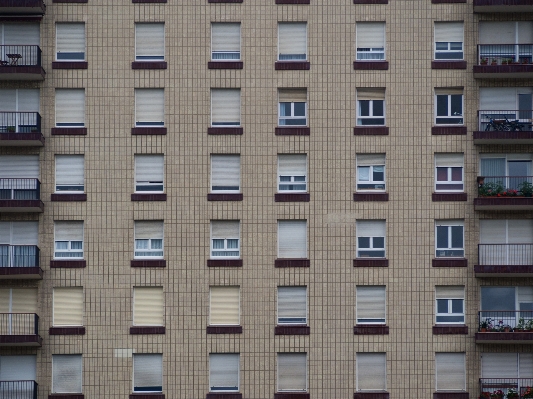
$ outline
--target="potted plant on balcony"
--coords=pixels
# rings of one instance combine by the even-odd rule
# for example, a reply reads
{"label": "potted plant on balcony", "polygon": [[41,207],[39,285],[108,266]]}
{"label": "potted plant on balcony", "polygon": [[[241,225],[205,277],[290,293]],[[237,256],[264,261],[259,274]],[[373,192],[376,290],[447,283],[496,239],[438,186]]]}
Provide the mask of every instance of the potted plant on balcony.
{"label": "potted plant on balcony", "polygon": [[525,321],[523,317],[521,317],[520,316],[519,321],[514,329],[515,332],[522,331],[524,331],[525,327]]}
{"label": "potted plant on balcony", "polygon": [[501,390],[497,390],[493,392],[490,397],[492,399],[503,399],[505,396],[504,392]]}
{"label": "potted plant on balcony", "polygon": [[503,325],[502,327],[502,331],[505,332],[511,332],[512,330],[510,326],[511,325]]}
{"label": "potted plant on balcony", "polygon": [[491,393],[487,391],[480,393],[479,399],[490,399],[491,395]]}
{"label": "potted plant on balcony", "polygon": [[533,319],[529,319],[525,325],[525,331],[533,331]]}
{"label": "potted plant on balcony", "polygon": [[493,58],[495,59],[492,59],[491,64],[492,66],[496,66],[497,64],[497,59]]}
{"label": "potted plant on balcony", "polygon": [[518,399],[519,397],[518,393],[515,389],[511,388],[509,388],[507,394],[506,398],[509,399]]}
{"label": "potted plant on balcony", "polygon": [[526,197],[532,197],[533,193],[533,184],[527,181],[523,181],[525,182],[520,183],[518,187],[519,190],[521,194],[522,195]]}
{"label": "potted plant on balcony", "polygon": [[527,386],[522,396],[522,398],[526,399],[533,398],[533,389],[531,387]]}
{"label": "potted plant on balcony", "polygon": [[479,195],[484,197],[489,196],[500,196],[504,192],[504,188],[502,182],[488,182],[481,185],[480,183],[478,190]]}
{"label": "potted plant on balcony", "polygon": [[12,133],[16,132],[15,131],[15,126],[7,126],[7,132]]}
{"label": "potted plant on balcony", "polygon": [[479,331],[482,332],[486,332],[488,327],[489,323],[486,318],[486,320],[480,322],[479,327]]}
{"label": "potted plant on balcony", "polygon": [[482,65],[488,65],[488,58],[481,58],[480,63]]}

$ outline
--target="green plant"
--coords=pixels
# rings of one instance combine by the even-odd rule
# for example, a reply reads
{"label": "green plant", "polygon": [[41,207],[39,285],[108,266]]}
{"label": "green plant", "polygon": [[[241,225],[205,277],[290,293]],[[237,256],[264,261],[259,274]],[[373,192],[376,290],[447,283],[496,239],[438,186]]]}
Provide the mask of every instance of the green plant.
{"label": "green plant", "polygon": [[509,388],[507,392],[507,394],[506,398],[509,399],[514,399],[519,398],[518,392],[514,389],[513,388]]}
{"label": "green plant", "polygon": [[523,393],[522,398],[533,398],[533,390],[532,388],[528,386],[524,392],[524,395]]}
{"label": "green plant", "polygon": [[520,183],[518,187],[520,193],[525,196],[527,197],[531,197],[533,194],[533,184],[527,181],[523,181],[525,182]]}
{"label": "green plant", "polygon": [[515,328],[516,329],[524,330],[526,326],[526,325],[525,321],[523,317],[520,317],[518,322]]}
{"label": "green plant", "polygon": [[10,132],[15,132],[15,126],[7,126],[7,131]]}
{"label": "green plant", "polygon": [[484,329],[488,328],[489,322],[486,318],[485,320],[481,321],[479,325],[480,328],[484,328]]}
{"label": "green plant", "polygon": [[502,183],[503,182],[497,181],[499,182],[489,182],[485,183],[478,188],[479,195],[482,196],[496,196],[501,195],[504,191],[504,187]]}

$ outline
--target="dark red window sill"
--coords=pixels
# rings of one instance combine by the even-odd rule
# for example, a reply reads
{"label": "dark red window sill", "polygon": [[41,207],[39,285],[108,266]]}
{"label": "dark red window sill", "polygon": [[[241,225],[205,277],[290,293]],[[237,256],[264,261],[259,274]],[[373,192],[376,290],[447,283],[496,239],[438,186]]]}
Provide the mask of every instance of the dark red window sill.
{"label": "dark red window sill", "polygon": [[243,201],[243,194],[241,193],[226,193],[218,194],[210,193],[208,194],[207,195],[207,200],[210,201]]}
{"label": "dark red window sill", "polygon": [[358,393],[354,393],[353,399],[389,399],[389,393],[387,392],[356,392]]}
{"label": "dark red window sill", "polygon": [[51,135],[87,135],[87,128],[83,127],[56,127],[51,129]]}
{"label": "dark red window sill", "polygon": [[243,62],[241,61],[212,61],[208,62],[208,69],[243,69]]}
{"label": "dark red window sill", "polygon": [[388,201],[389,197],[388,193],[354,193],[353,196],[353,200],[356,201]]}
{"label": "dark red window sill", "polygon": [[363,136],[370,135],[389,135],[389,128],[384,126],[385,127],[364,127],[360,126],[362,127],[354,127],[354,135],[358,136],[359,135]]}
{"label": "dark red window sill", "polygon": [[310,194],[308,193],[276,193],[275,196],[275,202],[309,202],[310,200]]}
{"label": "dark red window sill", "polygon": [[433,399],[469,399],[470,397],[468,392],[434,392],[433,395]]}
{"label": "dark red window sill", "polygon": [[305,325],[279,325],[275,326],[275,335],[310,335],[310,327]]}
{"label": "dark red window sill", "polygon": [[52,0],[52,3],[88,3],[88,0]]}
{"label": "dark red window sill", "polygon": [[244,1],[242,0],[208,0],[208,3],[241,3]]}
{"label": "dark red window sill", "polygon": [[276,0],[275,3],[276,4],[310,4],[310,0]]}
{"label": "dark red window sill", "polygon": [[51,201],[54,202],[63,202],[78,201],[80,202],[87,201],[87,194],[51,194]]}
{"label": "dark red window sill", "polygon": [[209,334],[242,334],[243,329],[242,326],[208,326],[206,329],[206,333]]}
{"label": "dark red window sill", "polygon": [[464,0],[432,0],[432,3],[435,4],[444,4],[461,3],[465,3],[468,1]]}
{"label": "dark red window sill", "polygon": [[167,3],[167,0],[132,0],[132,3]]}
{"label": "dark red window sill", "polygon": [[388,61],[354,61],[353,64],[353,69],[356,70],[387,70],[389,69],[389,65]]}
{"label": "dark red window sill", "polygon": [[468,265],[467,259],[442,259],[438,258],[440,259],[432,259],[432,267],[467,267]]}
{"label": "dark red window sill", "polygon": [[154,259],[150,260],[131,260],[130,262],[130,266],[133,267],[166,267],[166,260],[162,259]]}
{"label": "dark red window sill", "polygon": [[274,399],[310,399],[310,394],[308,393],[292,392],[294,393],[289,392],[286,392],[282,393],[275,393],[274,395]]}
{"label": "dark red window sill", "polygon": [[389,263],[388,259],[378,258],[358,258],[353,260],[353,267],[388,267]]}
{"label": "dark red window sill", "polygon": [[208,135],[243,135],[243,128],[241,127],[212,127],[208,128]]}
{"label": "dark red window sill", "polygon": [[51,260],[50,263],[50,268],[85,268],[86,266],[86,260]]}
{"label": "dark red window sill", "polygon": [[243,265],[243,260],[241,259],[208,259],[207,262],[207,267],[242,267]]}
{"label": "dark red window sill", "polygon": [[[310,70],[310,62],[304,61],[279,61],[275,62],[275,70]],[[287,4],[289,3],[284,3]]]}
{"label": "dark red window sill", "polygon": [[85,335],[86,332],[85,327],[50,327],[49,330],[49,335]]}
{"label": "dark red window sill", "polygon": [[353,329],[354,335],[388,335],[389,333],[389,327],[385,325],[369,325],[361,324],[360,325],[356,325]]}
{"label": "dark red window sill", "polygon": [[[49,396],[48,394],[48,399],[84,399],[84,395],[82,394],[50,394]],[[58,1],[53,1],[56,2]]]}
{"label": "dark red window sill", "polygon": [[165,399],[165,395],[164,394],[152,393],[134,393],[129,395],[129,399]]}
{"label": "dark red window sill", "polygon": [[276,259],[275,262],[275,267],[277,268],[298,267],[310,267],[310,260],[308,259],[293,259],[286,258],[282,259]]}
{"label": "dark red window sill", "polygon": [[467,133],[467,127],[465,126],[433,126],[432,129],[432,135],[466,135]]}
{"label": "dark red window sill", "polygon": [[167,199],[167,194],[163,193],[141,194],[143,193],[133,193],[135,194],[131,194],[131,201],[166,201]]}
{"label": "dark red window sill", "polygon": [[167,329],[163,326],[132,326],[129,331],[130,335],[151,334],[165,334]]}
{"label": "dark red window sill", "polygon": [[167,128],[165,127],[135,127],[131,129],[131,134],[134,135],[166,135],[167,133]]}
{"label": "dark red window sill", "polygon": [[52,69],[88,69],[88,62],[52,62]]}
{"label": "dark red window sill", "polygon": [[131,64],[133,70],[163,70],[167,69],[167,62],[163,61],[135,61]]}
{"label": "dark red window sill", "polygon": [[210,393],[206,394],[206,399],[242,399],[242,394],[240,393]]}
{"label": "dark red window sill", "polygon": [[468,327],[465,325],[434,325],[432,328],[434,336],[435,335],[456,335],[460,334],[467,335],[468,333]]}
{"label": "dark red window sill", "polygon": [[275,130],[275,135],[280,136],[309,136],[310,134],[310,128],[308,127],[276,127]]}
{"label": "dark red window sill", "polygon": [[465,193],[432,193],[432,201],[435,202],[458,201],[467,201],[467,194]]}
{"label": "dark red window sill", "polygon": [[465,61],[432,61],[431,66],[432,69],[460,69],[462,70],[467,69],[467,62]]}
{"label": "dark red window sill", "polygon": [[388,4],[388,0],[354,0],[354,4]]}

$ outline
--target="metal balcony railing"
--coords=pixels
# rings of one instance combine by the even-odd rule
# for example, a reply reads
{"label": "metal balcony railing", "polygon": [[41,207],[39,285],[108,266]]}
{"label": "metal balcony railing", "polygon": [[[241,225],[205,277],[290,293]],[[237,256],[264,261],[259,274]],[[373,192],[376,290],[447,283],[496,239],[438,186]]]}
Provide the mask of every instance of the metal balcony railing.
{"label": "metal balcony railing", "polygon": [[41,132],[41,115],[37,112],[0,112],[0,134],[7,133],[24,133]]}
{"label": "metal balcony railing", "polygon": [[0,178],[0,200],[33,200],[40,199],[40,183],[38,179],[32,178],[28,179],[20,178]]}
{"label": "metal balcony railing", "polygon": [[0,335],[38,335],[39,331],[38,327],[39,321],[39,315],[32,313],[0,313]]}
{"label": "metal balcony railing", "polygon": [[41,66],[41,55],[42,53],[40,47],[36,45],[0,45],[0,66],[9,66],[13,67],[22,66]]}
{"label": "metal balcony railing", "polygon": [[487,310],[478,312],[479,332],[508,332],[510,333],[514,331],[533,331],[533,311],[529,310]]}
{"label": "metal balcony railing", "polygon": [[481,131],[533,131],[533,110],[529,109],[523,109],[521,110],[478,110],[478,130]]}
{"label": "metal balcony railing", "polygon": [[37,399],[37,391],[38,385],[36,381],[26,380],[19,381],[0,381],[0,399]]}
{"label": "metal balcony railing", "polygon": [[533,265],[533,244],[478,244],[478,261],[480,265]]}
{"label": "metal balcony railing", "polygon": [[16,245],[0,244],[0,268],[17,267],[39,267],[40,249],[34,245]]}
{"label": "metal balcony railing", "polygon": [[478,65],[512,65],[513,63],[518,64],[531,64],[533,59],[533,44],[484,44],[482,45],[478,45]]}
{"label": "metal balcony railing", "polygon": [[[518,398],[522,399],[526,393],[533,387],[533,378],[479,378],[480,390],[480,398],[491,398],[491,394],[501,390],[506,397],[510,390],[516,391]],[[502,369],[502,373],[506,372],[507,370]]]}
{"label": "metal balcony railing", "polygon": [[528,196],[528,191],[532,188],[531,185],[533,182],[533,176],[480,176],[478,179],[479,188],[478,189],[478,197],[505,197]]}

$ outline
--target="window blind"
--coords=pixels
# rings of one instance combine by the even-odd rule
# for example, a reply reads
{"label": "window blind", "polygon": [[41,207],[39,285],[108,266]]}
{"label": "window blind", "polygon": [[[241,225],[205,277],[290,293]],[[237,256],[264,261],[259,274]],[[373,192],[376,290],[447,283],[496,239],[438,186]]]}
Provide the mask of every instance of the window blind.
{"label": "window blind", "polygon": [[307,258],[307,221],[303,220],[291,220],[289,221],[278,221],[278,258]]}
{"label": "window blind", "polygon": [[211,23],[211,40],[212,52],[240,52],[240,23]]}
{"label": "window blind", "polygon": [[529,353],[521,353],[517,356],[519,356],[519,373],[518,378],[533,378],[533,354]]}
{"label": "window blind", "polygon": [[85,23],[56,23],[56,40],[57,60],[85,60]]}
{"label": "window blind", "polygon": [[15,313],[37,313],[37,288],[12,288],[11,291],[11,308],[10,312]]}
{"label": "window blind", "polygon": [[384,165],[385,163],[386,158],[385,154],[357,154],[356,158],[357,160],[357,166],[365,166],[380,165]]}
{"label": "window blind", "polygon": [[52,355],[52,393],[82,393],[82,355]]}
{"label": "window blind", "polygon": [[211,238],[214,239],[237,238],[239,238],[240,234],[239,232],[240,226],[240,221],[211,221]]}
{"label": "window blind", "polygon": [[358,323],[370,322],[373,320],[383,322],[386,320],[386,291],[385,286],[357,286],[356,293],[356,307]]}
{"label": "window blind", "polygon": [[[28,381],[26,380],[35,381],[36,379],[36,355],[2,355],[0,358],[0,381]],[[31,394],[27,397],[32,397]]]}
{"label": "window blind", "polygon": [[134,386],[134,391],[162,391],[163,373],[163,369],[162,354],[133,354],[133,364],[134,374],[133,378]]}
{"label": "window blind", "polygon": [[463,88],[461,87],[451,87],[449,88],[434,88],[435,95],[462,95],[463,93]]}
{"label": "window blind", "polygon": [[85,114],[85,89],[56,89],[56,126],[84,126]]}
{"label": "window blind", "polygon": [[209,354],[210,380],[210,391],[221,391],[225,390],[230,391],[237,391],[239,387],[239,372],[240,354]]}
{"label": "window blind", "polygon": [[521,286],[517,287],[517,300],[519,304],[522,303],[533,303],[533,287],[529,286]]}
{"label": "window blind", "polygon": [[53,290],[53,326],[79,326],[83,325],[83,287],[55,287]]}
{"label": "window blind", "polygon": [[[17,89],[17,110],[21,112],[39,112],[40,96],[39,89]],[[36,123],[36,119],[34,118],[32,123]]]}
{"label": "window blind", "polygon": [[514,219],[507,221],[508,229],[508,243],[515,244],[533,244],[533,220],[529,219]]}
{"label": "window blind", "polygon": [[23,245],[38,245],[38,221],[18,221],[16,222],[0,222],[0,244]]}
{"label": "window blind", "polygon": [[479,21],[479,44],[514,44],[516,41],[516,36],[515,29],[516,25],[515,21],[502,21],[498,22],[492,21]]}
{"label": "window blind", "polygon": [[506,378],[517,378],[518,374],[518,353],[482,353],[481,358],[481,378],[495,378],[499,379]]}
{"label": "window blind", "polygon": [[461,153],[435,153],[435,163],[437,167],[463,167],[464,163],[464,155]]}
{"label": "window blind", "polygon": [[278,287],[278,323],[285,324],[306,324],[307,320],[307,287]]}
{"label": "window blind", "polygon": [[436,299],[464,299],[465,296],[464,291],[464,286],[436,286],[435,289],[436,295]]}
{"label": "window blind", "polygon": [[518,21],[517,20],[516,25],[518,40],[518,44],[529,44],[533,43],[533,21]]}
{"label": "window blind", "polygon": [[136,59],[141,60],[163,60],[165,55],[165,28],[163,23],[135,23],[135,41]]}
{"label": "window blind", "polygon": [[434,30],[435,38],[435,42],[463,42],[464,30],[463,26],[463,22],[435,22]]}
{"label": "window blind", "polygon": [[361,391],[370,390],[386,390],[386,353],[356,353],[356,360],[357,389]]}
{"label": "window blind", "polygon": [[240,125],[241,101],[241,93],[240,89],[211,89],[211,118],[213,126],[236,126]]}
{"label": "window blind", "polygon": [[436,353],[435,356],[436,390],[439,391],[456,391],[454,390],[464,391],[466,388],[465,353]]}
{"label": "window blind", "polygon": [[240,323],[239,311],[240,305],[240,287],[223,286],[225,287],[210,287],[210,325],[239,325]]}
{"label": "window blind", "polygon": [[39,155],[0,155],[0,174],[1,178],[32,178],[39,179]]}
{"label": "window blind", "polygon": [[385,237],[386,233],[386,228],[385,221],[381,220],[357,220],[356,225],[357,237]]}
{"label": "window blind", "polygon": [[165,105],[164,98],[164,89],[135,89],[135,101],[136,123],[138,125],[155,125],[160,126],[164,125],[164,109]]}
{"label": "window blind", "polygon": [[307,176],[307,154],[279,154],[278,157],[278,174],[282,176]]}
{"label": "window blind", "polygon": [[506,88],[482,87],[479,89],[480,103],[480,110],[496,112],[507,110],[517,110],[517,93],[516,88]]}
{"label": "window blind", "polygon": [[135,221],[134,225],[135,233],[135,239],[164,239],[164,221]]}
{"label": "window blind", "polygon": [[356,22],[356,48],[385,48],[385,22]]}
{"label": "window blind", "polygon": [[307,49],[307,24],[304,22],[280,22],[278,25],[278,43],[279,59],[281,60],[285,59],[284,55],[289,57],[286,59],[306,59]]}
{"label": "window blind", "polygon": [[277,375],[278,379],[278,391],[307,391],[307,353],[278,353],[278,371]]}
{"label": "window blind", "polygon": [[134,294],[133,303],[133,325],[160,326],[164,324],[164,295],[162,287],[134,287],[133,296]]}
{"label": "window blind", "polygon": [[503,244],[507,242],[507,225],[506,220],[490,219],[480,219],[480,244]]}
{"label": "window blind", "polygon": [[307,89],[303,88],[299,88],[297,89],[279,89],[278,94],[279,102],[307,102]]}
{"label": "window blind", "polygon": [[56,155],[56,185],[79,185],[83,186],[84,182],[84,155]]}
{"label": "window blind", "polygon": [[55,237],[55,241],[83,241],[83,221],[54,221]]}
{"label": "window blind", "polygon": [[136,154],[134,160],[135,158],[135,179],[136,183],[141,182],[163,182],[164,176],[164,155],[154,155]]}
{"label": "window blind", "polygon": [[211,157],[211,191],[240,191],[240,155],[217,155],[213,154]]}
{"label": "window blind", "polygon": [[[40,23],[18,23],[9,23],[3,24],[3,40],[0,44],[8,46],[19,45],[40,45]],[[12,47],[8,47],[6,52],[10,52],[16,49]]]}

